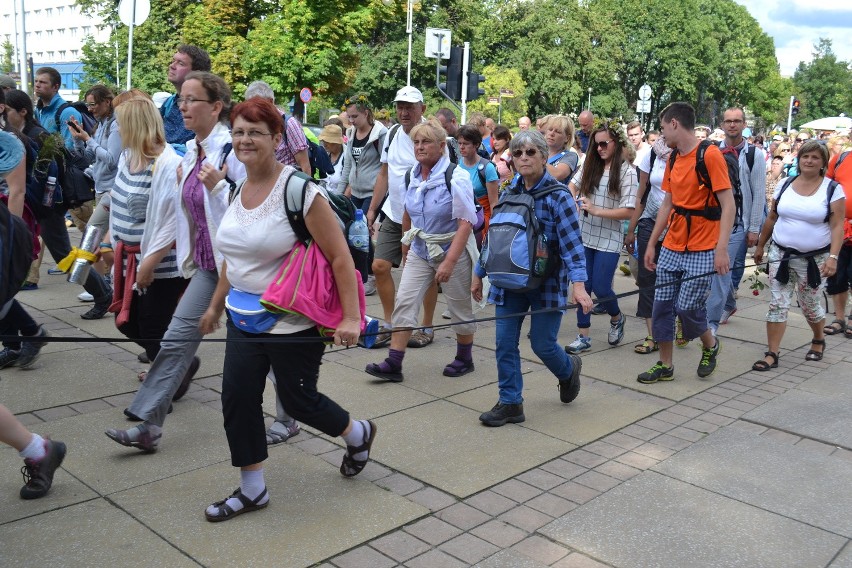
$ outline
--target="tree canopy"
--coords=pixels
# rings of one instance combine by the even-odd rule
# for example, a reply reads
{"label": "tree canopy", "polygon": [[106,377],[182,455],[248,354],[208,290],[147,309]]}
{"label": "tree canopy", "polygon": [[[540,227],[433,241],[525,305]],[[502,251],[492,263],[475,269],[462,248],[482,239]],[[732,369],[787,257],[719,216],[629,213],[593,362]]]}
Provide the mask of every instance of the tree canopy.
{"label": "tree canopy", "polygon": [[[413,6],[412,84],[422,89],[429,105],[448,106],[436,90],[436,60],[424,57],[425,27],[451,28],[454,46],[471,41],[473,71],[485,74],[486,97],[468,105],[496,118],[497,107],[487,105],[487,97],[497,97],[501,87],[515,90],[516,98],[504,100],[503,121],[513,121],[522,114],[577,113],[588,106],[590,93],[592,112],[632,120],[641,84],[651,85],[653,95],[651,116],[671,100],[685,100],[695,105],[701,121],[713,124],[727,105],[743,105],[760,121],[769,124],[783,121],[793,84],[802,102],[801,120],[850,110],[850,68],[832,53],[830,41],[820,40],[812,63],[801,63],[792,84],[780,76],[772,39],[736,0],[451,0],[421,0]],[[177,43],[193,43],[209,51],[214,71],[225,78],[239,98],[248,83],[259,78],[270,83],[282,103],[307,85],[324,101],[343,100],[350,92],[367,92],[374,107],[391,107],[394,92],[405,84],[408,38],[405,27],[405,0],[273,0],[258,2],[243,0],[161,0],[152,4],[151,17],[134,31],[133,85],[150,91],[169,90],[165,70]],[[110,40],[100,45],[90,40],[83,49],[88,82],[120,83],[126,56],[127,28],[117,23],[115,0],[76,0],[81,9],[100,16],[113,29]]]}

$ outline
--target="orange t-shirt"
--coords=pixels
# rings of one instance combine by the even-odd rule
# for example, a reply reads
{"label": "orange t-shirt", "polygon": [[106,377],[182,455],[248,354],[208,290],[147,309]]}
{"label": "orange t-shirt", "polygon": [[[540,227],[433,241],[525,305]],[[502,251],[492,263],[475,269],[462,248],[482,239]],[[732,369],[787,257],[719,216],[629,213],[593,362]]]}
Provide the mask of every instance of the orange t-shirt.
{"label": "orange t-shirt", "polygon": [[[690,152],[685,155],[678,154],[673,170],[667,162],[662,185],[663,191],[671,193],[673,209],[663,246],[671,250],[681,252],[687,249],[692,252],[711,250],[717,246],[719,235],[719,221],[713,221],[697,215],[691,215],[691,227],[687,233],[686,217],[674,213],[674,206],[692,210],[703,210],[707,204],[709,189],[700,184],[696,170],[696,159],[698,146]],[[711,145],[705,150],[704,161],[709,174],[713,193],[731,189],[731,185],[726,162],[718,147]],[[716,206],[716,200],[710,196],[709,206]]]}
{"label": "orange t-shirt", "polygon": [[830,160],[826,175],[830,178],[837,182],[843,187],[846,198],[845,205],[845,212],[846,222],[844,226],[844,240],[848,240],[852,239],[852,154],[846,156],[839,169],[835,168],[840,155],[836,156]]}

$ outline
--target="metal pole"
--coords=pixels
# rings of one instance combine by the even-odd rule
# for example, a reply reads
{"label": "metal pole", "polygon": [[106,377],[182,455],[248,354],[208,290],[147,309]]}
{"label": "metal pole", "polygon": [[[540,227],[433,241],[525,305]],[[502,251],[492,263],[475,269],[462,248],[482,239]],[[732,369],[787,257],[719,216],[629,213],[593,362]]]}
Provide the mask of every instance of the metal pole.
{"label": "metal pole", "polygon": [[587,110],[589,110],[590,112],[591,106],[591,95],[592,89],[590,86],[588,89],[588,101]]}
{"label": "metal pole", "polygon": [[502,88],[501,88],[499,93],[498,94],[498,124],[501,124],[502,110]]}
{"label": "metal pole", "polygon": [[464,42],[463,61],[462,66],[463,72],[462,76],[461,97],[461,124],[466,124],[466,107],[468,83],[468,71],[470,68],[470,42]]}
{"label": "metal pole", "polygon": [[21,0],[20,10],[21,24],[20,31],[21,35],[19,55],[20,67],[20,80],[21,88],[24,92],[31,93],[27,62],[26,33],[26,26],[24,4],[24,0]]}
{"label": "metal pole", "polygon": [[411,84],[412,49],[413,21],[413,0],[407,0],[407,22],[406,31],[408,35],[408,47],[407,70],[407,85],[410,86]]}
{"label": "metal pole", "polygon": [[128,60],[127,65],[126,90],[130,90],[131,86],[132,57],[133,43],[133,31],[135,22],[136,10],[136,0],[134,0],[132,6],[131,22],[129,28]]}
{"label": "metal pole", "polygon": [[792,125],[792,111],[793,105],[795,98],[795,96],[791,95],[790,100],[788,111],[788,115],[787,128],[786,133],[789,135]]}

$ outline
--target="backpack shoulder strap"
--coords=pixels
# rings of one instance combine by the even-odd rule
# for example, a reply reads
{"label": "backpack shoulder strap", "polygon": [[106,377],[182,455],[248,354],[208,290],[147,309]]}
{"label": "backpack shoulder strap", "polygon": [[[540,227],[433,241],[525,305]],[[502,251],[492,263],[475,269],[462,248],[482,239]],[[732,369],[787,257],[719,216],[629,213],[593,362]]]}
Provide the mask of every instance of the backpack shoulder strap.
{"label": "backpack shoulder strap", "polygon": [[649,157],[650,162],[648,176],[648,180],[645,187],[641,188],[643,192],[640,199],[640,203],[645,206],[652,186],[650,179],[651,172],[653,172],[654,165],[657,157],[656,152],[652,149],[651,149]]}
{"label": "backpack shoulder strap", "polygon": [[485,189],[487,183],[486,178],[485,171],[490,161],[485,158],[480,157],[477,166],[477,173],[481,183]]}
{"label": "backpack shoulder strap", "polygon": [[400,123],[395,125],[391,126],[391,127],[388,133],[388,147],[389,149],[398,131],[401,127]]}
{"label": "backpack shoulder strap", "polygon": [[285,185],[285,211],[289,221],[298,239],[306,245],[312,239],[305,223],[303,207],[308,183],[312,181],[312,178],[302,172],[294,171],[288,178]]}
{"label": "backpack shoulder strap", "polygon": [[850,151],[845,151],[840,154],[840,155],[836,161],[834,170],[836,175],[837,170],[850,153]]}
{"label": "backpack shoulder strap", "polygon": [[705,159],[705,155],[707,150],[713,143],[707,139],[699,143],[696,155],[696,172],[698,176],[699,182],[712,192],[712,184],[706,164]]}
{"label": "backpack shoulder strap", "polygon": [[782,195],[788,188],[796,178],[798,176],[793,176],[786,178],[782,184],[777,196],[774,200],[777,208],[777,203],[779,202]]}
{"label": "backpack shoulder strap", "polygon": [[67,108],[72,106],[71,103],[66,101],[61,105],[57,108],[54,117],[57,132],[59,132],[61,125],[61,115]]}
{"label": "backpack shoulder strap", "polygon": [[404,176],[404,191],[408,191],[407,190],[410,184],[411,179],[413,172],[413,167],[407,170]]}
{"label": "backpack shoulder strap", "polygon": [[756,145],[749,144],[746,153],[746,161],[748,168],[750,174],[753,169],[754,163],[755,160],[756,148]]}
{"label": "backpack shoulder strap", "polygon": [[456,168],[456,164],[451,162],[445,171],[445,182],[448,192],[452,193],[452,185],[451,183],[453,174]]}
{"label": "backpack shoulder strap", "polygon": [[827,213],[824,221],[828,222],[832,213],[831,208],[832,199],[835,191],[839,184],[836,180],[831,180],[827,188]]}

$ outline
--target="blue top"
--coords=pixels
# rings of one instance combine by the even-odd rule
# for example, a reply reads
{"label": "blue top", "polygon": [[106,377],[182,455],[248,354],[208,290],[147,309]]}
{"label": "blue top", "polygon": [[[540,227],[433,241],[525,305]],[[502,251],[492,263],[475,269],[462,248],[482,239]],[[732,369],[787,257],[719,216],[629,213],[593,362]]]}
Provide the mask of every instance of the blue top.
{"label": "blue top", "polygon": [[[457,165],[466,171],[469,175],[474,191],[474,197],[478,199],[487,195],[487,189],[482,183],[478,172],[479,162],[473,166],[467,166],[462,159]],[[486,182],[499,181],[499,175],[494,164],[488,161],[483,170]]]}
{"label": "blue top", "polygon": [[580,141],[582,150],[585,154],[587,152],[589,143],[590,135],[586,133],[581,129],[577,131],[577,135]]}
{"label": "blue top", "polygon": [[75,142],[67,123],[73,116],[78,123],[82,124],[82,117],[79,111],[70,106],[63,110],[59,118],[59,126],[58,130],[55,115],[57,110],[66,102],[61,96],[57,94],[51,100],[48,105],[44,105],[40,99],[35,107],[35,116],[44,129],[50,133],[54,133],[59,132],[65,141],[65,145],[68,150],[73,150],[75,146]]}
{"label": "blue top", "polygon": [[178,94],[174,94],[166,100],[160,108],[160,113],[163,118],[166,138],[166,141],[173,146],[180,155],[184,155],[186,151],[185,145],[187,141],[193,139],[195,135],[193,131],[187,129],[184,125],[182,114],[177,103]]}
{"label": "blue top", "polygon": [[[568,303],[569,287],[570,282],[585,282],[587,278],[584,247],[582,243],[580,224],[574,199],[567,187],[564,191],[555,191],[535,200],[535,217],[544,225],[544,233],[550,243],[556,243],[560,260],[559,269],[546,279],[539,290],[542,307],[547,308],[565,307]],[[487,301],[497,305],[503,305],[505,290],[492,284]],[[532,190],[559,183],[546,171],[543,176]],[[512,191],[527,191],[522,177],[517,177],[512,183]],[[475,272],[480,278],[487,275],[479,262],[474,267]],[[509,194],[508,190],[501,195]]]}

